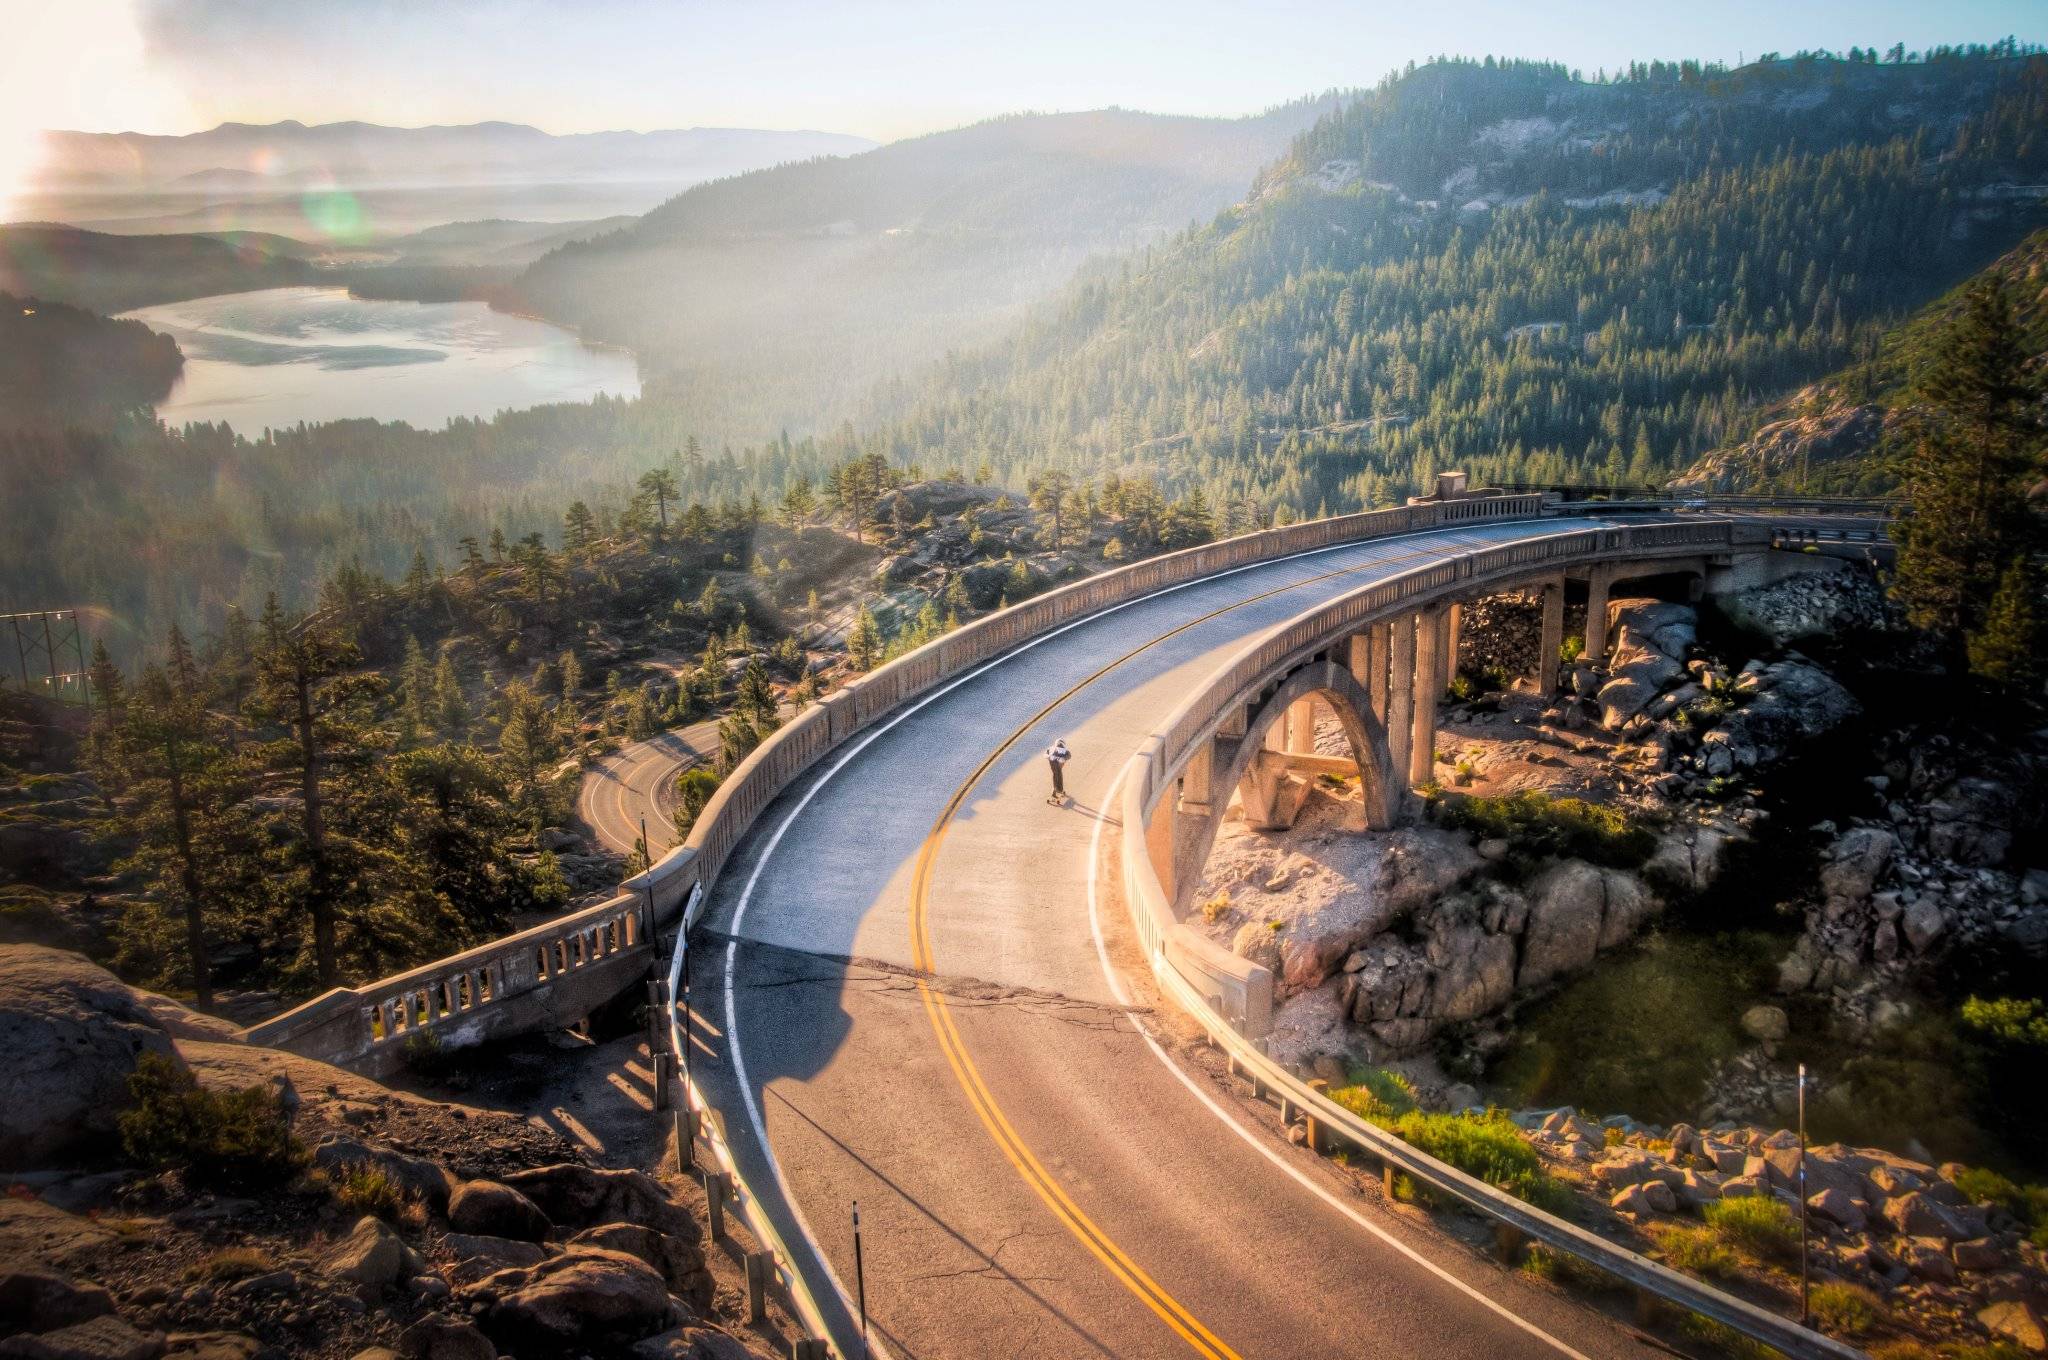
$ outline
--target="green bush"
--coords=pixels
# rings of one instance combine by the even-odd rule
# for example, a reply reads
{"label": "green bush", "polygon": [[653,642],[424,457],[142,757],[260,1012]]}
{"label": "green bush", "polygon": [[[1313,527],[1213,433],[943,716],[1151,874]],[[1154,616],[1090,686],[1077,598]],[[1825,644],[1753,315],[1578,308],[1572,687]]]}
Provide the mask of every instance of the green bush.
{"label": "green bush", "polygon": [[1521,1136],[1518,1127],[1498,1110],[1483,1115],[1435,1114],[1412,1110],[1383,1123],[1391,1132],[1430,1155],[1552,1213],[1564,1213],[1573,1201],[1568,1189],[1544,1171],[1539,1155]]}
{"label": "green bush", "polygon": [[1574,858],[1616,868],[1639,868],[1655,852],[1657,841],[1652,831],[1621,810],[1572,798],[1556,798],[1532,789],[1516,793],[1493,797],[1469,796],[1436,800],[1439,818],[1446,824],[1472,831],[1480,837],[1506,839],[1513,854],[1527,861],[1547,857]]}
{"label": "green bush", "polygon": [[1797,1252],[1800,1234],[1799,1224],[1789,1209],[1774,1198],[1766,1196],[1743,1196],[1716,1201],[1705,1206],[1703,1216],[1720,1239],[1737,1250],[1761,1260],[1784,1257]]}
{"label": "green bush", "polygon": [[1809,1297],[1809,1308],[1813,1320],[1823,1330],[1837,1335],[1855,1336],[1873,1329],[1884,1319],[1884,1306],[1874,1294],[1859,1286],[1841,1282],[1829,1282],[1812,1286]]}
{"label": "green bush", "polygon": [[277,1094],[263,1085],[225,1093],[204,1089],[188,1071],[161,1055],[145,1054],[128,1083],[135,1105],[117,1119],[126,1153],[139,1164],[156,1171],[178,1171],[194,1186],[258,1190],[288,1183],[305,1168],[310,1154],[292,1134]]}
{"label": "green bush", "polygon": [[1694,1225],[1670,1225],[1656,1234],[1657,1244],[1667,1263],[1676,1269],[1707,1278],[1732,1278],[1740,1273],[1741,1264],[1736,1255],[1712,1228]]}
{"label": "green bush", "polygon": [[1334,1102],[1370,1121],[1381,1123],[1413,1110],[1415,1102],[1411,1084],[1403,1076],[1373,1067],[1353,1067],[1349,1073],[1349,1085],[1331,1090],[1328,1094]]}

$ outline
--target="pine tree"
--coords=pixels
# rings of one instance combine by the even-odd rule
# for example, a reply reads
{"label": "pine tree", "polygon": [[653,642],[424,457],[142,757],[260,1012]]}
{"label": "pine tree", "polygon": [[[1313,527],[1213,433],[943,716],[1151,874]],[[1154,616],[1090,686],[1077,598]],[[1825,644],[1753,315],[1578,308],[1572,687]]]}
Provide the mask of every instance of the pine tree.
{"label": "pine tree", "polygon": [[1913,386],[1919,408],[1913,442],[1901,472],[1914,511],[1897,526],[1898,558],[1892,589],[1915,625],[1961,641],[1977,633],[2011,563],[2038,549],[2039,528],[2027,505],[2026,489],[2040,474],[2044,439],[2039,411],[2043,380],[2029,372],[2012,301],[2001,280],[1987,276],[1967,290],[1962,309],[1937,339]]}
{"label": "pine tree", "polygon": [[403,661],[400,670],[402,734],[407,742],[416,742],[433,726],[434,675],[416,635],[408,635]]}
{"label": "pine tree", "polygon": [[874,615],[864,603],[859,609],[847,640],[849,663],[853,669],[864,672],[872,669],[880,657],[883,643]]}
{"label": "pine tree", "polygon": [[246,876],[258,852],[252,843],[234,844],[235,813],[246,793],[231,751],[195,687],[181,687],[172,673],[152,667],[144,673],[133,700],[124,708],[115,759],[123,788],[121,820],[137,847],[124,865],[148,875],[158,900],[176,903],[183,922],[184,953],[198,1008],[210,1010],[215,999],[207,917],[215,905],[215,881],[239,867]]}
{"label": "pine tree", "polygon": [[301,850],[306,871],[305,905],[312,922],[315,966],[320,984],[331,988],[341,980],[336,918],[343,877],[327,823],[327,781],[334,763],[363,759],[362,728],[355,710],[382,686],[376,675],[352,672],[362,658],[356,646],[325,627],[305,620],[292,624],[275,611],[266,610],[266,635],[258,660],[257,712],[285,726],[291,736],[270,749],[273,767],[297,776],[301,798]]}
{"label": "pine tree", "polygon": [[468,711],[461,684],[450,652],[444,647],[437,661],[434,676],[434,705],[435,723],[442,733],[452,736],[460,736],[468,726]]}
{"label": "pine tree", "polygon": [[1967,654],[1972,672],[1994,682],[2019,688],[2034,685],[2042,675],[2042,636],[2038,617],[2039,586],[2026,558],[2014,558],[2000,574],[1999,583],[1980,622],[1967,638]]}
{"label": "pine tree", "polygon": [[748,662],[738,684],[733,710],[745,716],[758,733],[767,734],[779,726],[778,701],[761,660],[757,657]]}
{"label": "pine tree", "polygon": [[595,519],[588,507],[581,499],[572,503],[564,515],[563,544],[565,551],[578,556],[588,553],[597,540],[597,529]]}
{"label": "pine tree", "polygon": [[95,638],[92,655],[87,673],[90,697],[95,706],[103,713],[110,714],[120,710],[124,701],[124,681],[119,669],[114,665],[102,639]]}
{"label": "pine tree", "polygon": [[641,493],[652,499],[656,507],[660,534],[665,538],[668,526],[667,510],[669,503],[680,498],[674,473],[665,467],[649,470],[640,477],[637,484]]}

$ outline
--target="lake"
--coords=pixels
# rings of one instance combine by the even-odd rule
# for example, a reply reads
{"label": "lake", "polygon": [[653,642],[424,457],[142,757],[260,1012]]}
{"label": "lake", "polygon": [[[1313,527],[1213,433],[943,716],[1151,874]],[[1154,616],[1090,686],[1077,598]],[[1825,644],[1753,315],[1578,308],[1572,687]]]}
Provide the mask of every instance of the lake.
{"label": "lake", "polygon": [[498,313],[481,302],[421,303],[350,298],[345,288],[306,286],[213,296],[138,309],[124,314],[176,339],[185,356],[184,373],[156,413],[174,427],[191,422],[225,422],[247,437],[299,423],[365,417],[439,429],[449,418],[489,416],[503,409],[588,400],[595,395],[638,396],[640,385],[636,361],[624,350],[591,347],[568,330],[537,320]]}

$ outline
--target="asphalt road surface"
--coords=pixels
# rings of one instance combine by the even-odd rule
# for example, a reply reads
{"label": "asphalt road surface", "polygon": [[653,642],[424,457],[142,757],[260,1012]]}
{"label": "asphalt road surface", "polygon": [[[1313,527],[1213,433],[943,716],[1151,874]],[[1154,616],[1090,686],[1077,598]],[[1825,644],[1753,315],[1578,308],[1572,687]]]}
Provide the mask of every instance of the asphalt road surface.
{"label": "asphalt road surface", "polygon": [[[1644,1356],[1654,1349],[1616,1322],[1493,1264],[1405,1210],[1378,1204],[1321,1160],[1282,1143],[1186,1049],[1186,1019],[1156,1006],[1120,905],[1095,873],[1122,768],[1142,737],[1198,682],[1261,631],[1390,572],[1470,548],[1586,528],[1589,520],[1474,525],[1325,550],[1208,579],[1078,623],[916,703],[784,792],[725,870],[692,950],[693,1066],[725,1122],[736,1154],[829,1311],[842,1354],[859,1356],[854,1296],[864,1290],[874,1354],[908,1357],[1244,1357],[1429,1356],[1434,1360]],[[1043,749],[1061,735],[1072,745],[1067,806],[1050,805]],[[627,821],[653,753],[618,773]],[[857,1200],[864,1238],[857,1272],[850,1215]]]}

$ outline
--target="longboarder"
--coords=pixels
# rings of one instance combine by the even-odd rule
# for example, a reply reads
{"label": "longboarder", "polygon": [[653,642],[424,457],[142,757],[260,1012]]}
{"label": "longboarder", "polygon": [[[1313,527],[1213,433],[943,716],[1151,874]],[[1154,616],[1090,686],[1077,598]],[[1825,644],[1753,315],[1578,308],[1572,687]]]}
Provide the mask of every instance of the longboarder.
{"label": "longboarder", "polygon": [[1051,775],[1052,791],[1047,801],[1057,806],[1065,800],[1066,794],[1063,783],[1063,770],[1072,753],[1063,739],[1057,739],[1045,752]]}

